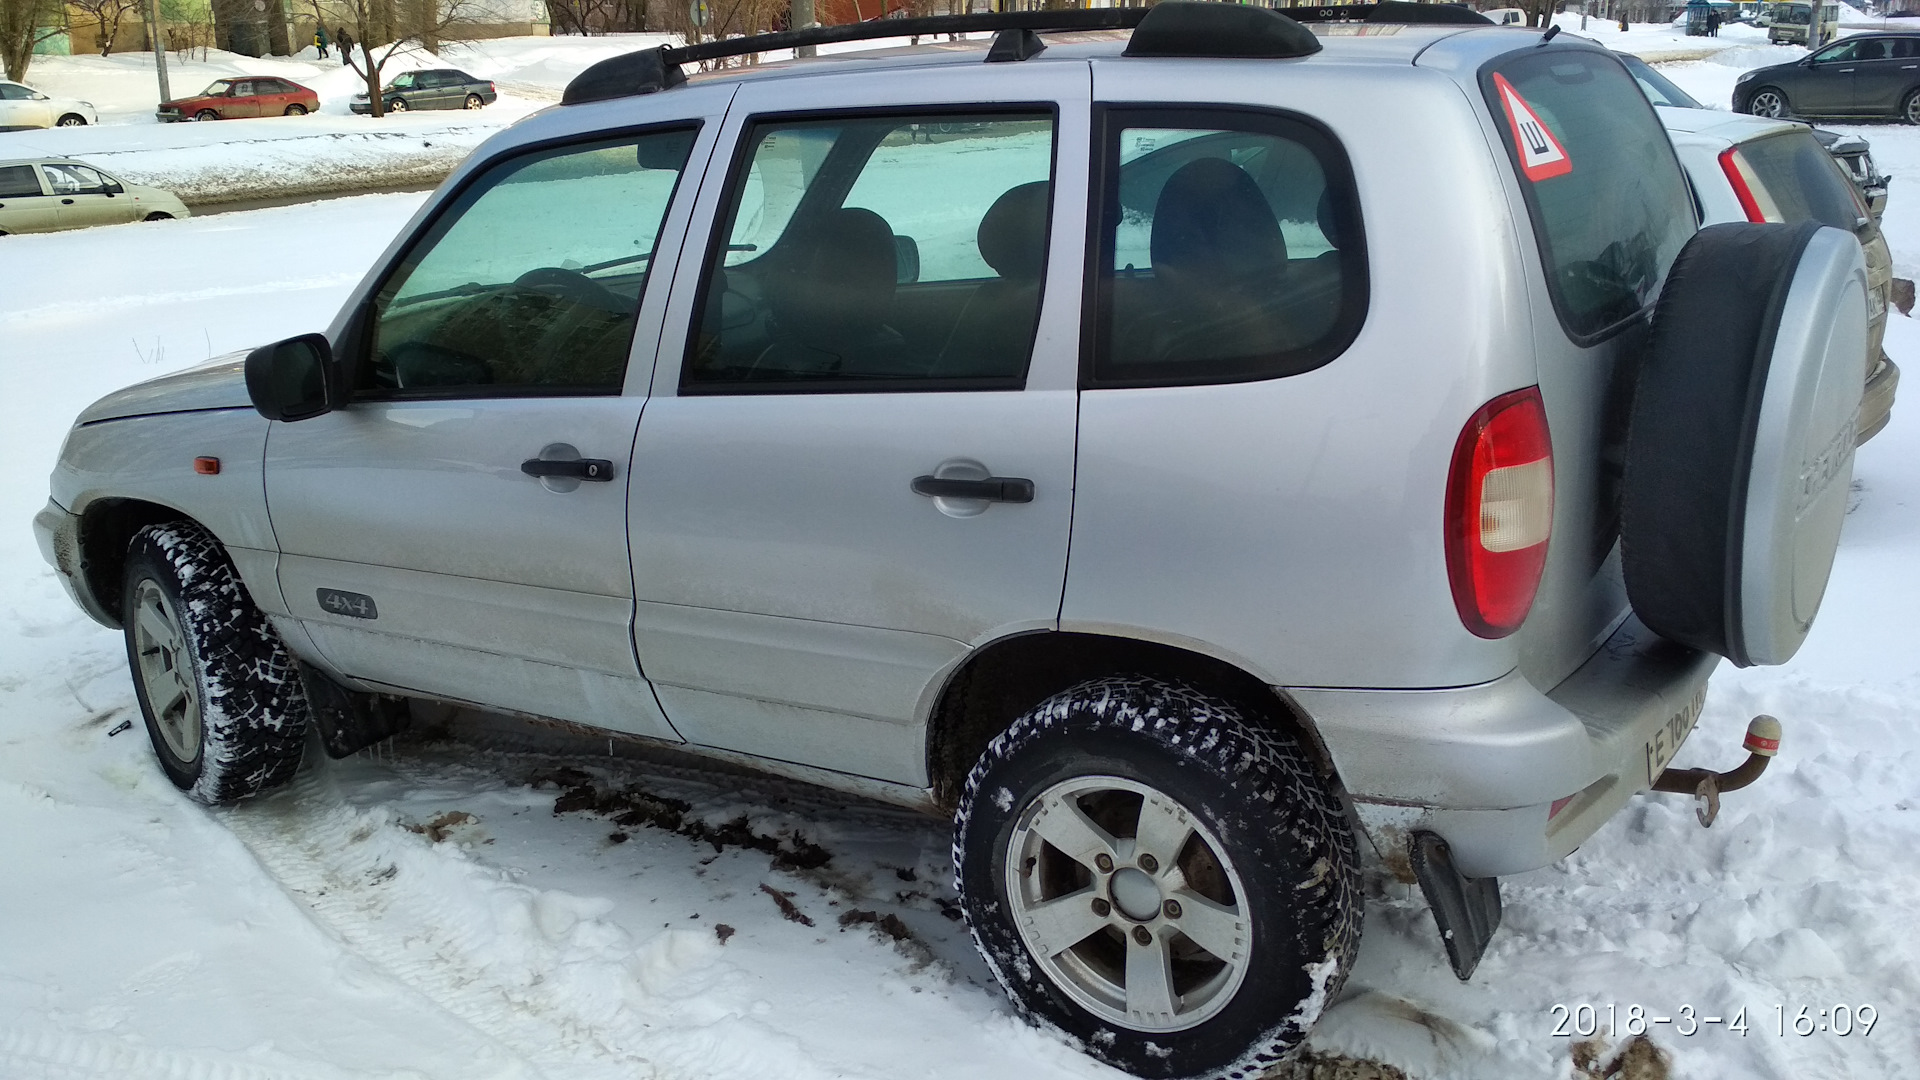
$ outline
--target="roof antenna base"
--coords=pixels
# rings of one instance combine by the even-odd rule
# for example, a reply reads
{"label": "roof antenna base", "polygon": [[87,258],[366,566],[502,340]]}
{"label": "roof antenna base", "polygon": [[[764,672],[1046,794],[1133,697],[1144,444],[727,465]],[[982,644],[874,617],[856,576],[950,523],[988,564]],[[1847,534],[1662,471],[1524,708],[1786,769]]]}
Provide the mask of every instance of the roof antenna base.
{"label": "roof antenna base", "polygon": [[1045,50],[1046,46],[1037,33],[1030,29],[1019,28],[1001,30],[996,34],[985,58],[986,63],[1015,62],[1027,60]]}

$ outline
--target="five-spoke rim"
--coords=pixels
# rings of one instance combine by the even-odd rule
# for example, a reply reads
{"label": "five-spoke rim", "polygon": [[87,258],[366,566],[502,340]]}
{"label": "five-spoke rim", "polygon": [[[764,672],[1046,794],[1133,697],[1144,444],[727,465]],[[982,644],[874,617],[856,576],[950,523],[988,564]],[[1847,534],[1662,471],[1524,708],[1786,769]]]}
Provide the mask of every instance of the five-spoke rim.
{"label": "five-spoke rim", "polygon": [[139,676],[147,702],[163,741],[178,760],[191,763],[198,757],[202,732],[201,707],[180,621],[169,598],[156,582],[146,578],[135,587],[133,619],[135,649]]}
{"label": "five-spoke rim", "polygon": [[1107,1021],[1138,1031],[1173,1032],[1201,1024],[1230,1004],[1246,973],[1253,941],[1247,891],[1216,836],[1185,807],[1148,785],[1119,777],[1087,775],[1054,784],[1028,806],[1011,831],[1005,871],[1012,917],[1021,939],[1053,982],[1078,1004]]}

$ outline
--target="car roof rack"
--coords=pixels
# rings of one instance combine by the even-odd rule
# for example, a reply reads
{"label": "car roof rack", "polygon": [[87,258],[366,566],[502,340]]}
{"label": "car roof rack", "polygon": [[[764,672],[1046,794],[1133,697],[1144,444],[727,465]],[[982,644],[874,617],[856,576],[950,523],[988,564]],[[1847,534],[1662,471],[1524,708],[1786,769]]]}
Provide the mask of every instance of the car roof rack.
{"label": "car roof rack", "polygon": [[884,18],[858,23],[744,36],[685,46],[661,46],[595,62],[567,85],[560,104],[571,105],[660,92],[685,82],[684,64],[841,42],[995,31],[986,62],[1023,61],[1045,50],[1039,32],[1134,30],[1126,56],[1302,58],[1320,50],[1321,44],[1302,22],[1437,23],[1491,23],[1483,16],[1459,5],[1388,0],[1375,3],[1276,10],[1264,7],[1199,0],[1165,0],[1155,6],[981,13],[907,18]]}

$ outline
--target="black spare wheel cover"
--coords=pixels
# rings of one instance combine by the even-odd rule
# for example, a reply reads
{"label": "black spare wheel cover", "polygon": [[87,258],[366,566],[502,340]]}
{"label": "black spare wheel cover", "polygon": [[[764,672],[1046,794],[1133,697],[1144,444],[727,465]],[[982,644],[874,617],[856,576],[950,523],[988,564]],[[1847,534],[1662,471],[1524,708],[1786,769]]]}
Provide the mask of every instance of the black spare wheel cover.
{"label": "black spare wheel cover", "polygon": [[1632,605],[1646,625],[1670,639],[1724,656],[1741,666],[1781,664],[1792,657],[1809,631],[1825,590],[1847,506],[1867,336],[1865,267],[1856,237],[1832,226],[1738,223],[1707,226],[1679,254],[1659,301],[1649,355],[1638,381],[1631,417],[1622,495],[1622,543],[1626,584]]}

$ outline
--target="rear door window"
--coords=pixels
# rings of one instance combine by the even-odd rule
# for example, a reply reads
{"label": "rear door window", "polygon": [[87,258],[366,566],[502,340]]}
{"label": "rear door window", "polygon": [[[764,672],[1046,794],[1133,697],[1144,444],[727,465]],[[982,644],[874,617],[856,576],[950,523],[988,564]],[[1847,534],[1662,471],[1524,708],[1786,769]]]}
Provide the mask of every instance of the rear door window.
{"label": "rear door window", "polygon": [[1566,332],[1580,345],[1594,342],[1653,304],[1675,257],[1697,226],[1685,178],[1661,123],[1631,76],[1613,56],[1581,48],[1549,48],[1502,59],[1482,72],[1482,89],[1517,173],[1532,218],[1553,304]]}
{"label": "rear door window", "polygon": [[0,166],[0,199],[40,196],[43,192],[32,165],[18,165],[16,166]]}

